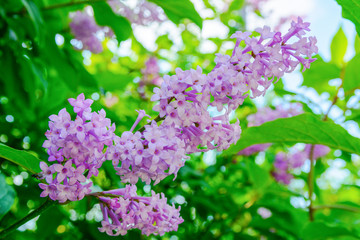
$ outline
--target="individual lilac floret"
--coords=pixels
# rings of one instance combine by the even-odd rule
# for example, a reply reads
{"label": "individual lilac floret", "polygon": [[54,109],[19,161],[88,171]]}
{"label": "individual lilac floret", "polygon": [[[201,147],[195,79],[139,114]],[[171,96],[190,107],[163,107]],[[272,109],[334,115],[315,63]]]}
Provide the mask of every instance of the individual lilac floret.
{"label": "individual lilac floret", "polygon": [[84,94],[80,94],[76,99],[70,98],[69,102],[74,107],[74,111],[77,115],[74,121],[64,107],[57,115],[50,115],[49,128],[45,135],[47,138],[43,145],[49,155],[48,161],[56,163],[48,167],[44,161],[39,164],[42,170],[39,178],[44,178],[49,185],[41,183],[40,186],[44,191],[41,196],[43,197],[49,195],[51,199],[63,202],[69,200],[73,201],[82,199],[85,194],[90,192],[91,183],[85,185],[86,179],[84,175],[86,170],[88,180],[92,175],[97,176],[98,170],[106,159],[104,150],[113,144],[115,125],[111,123],[110,119],[106,118],[105,111],[101,110],[97,113],[91,111],[91,105],[93,101],[85,98]]}
{"label": "individual lilac floret", "polygon": [[86,12],[76,11],[72,18],[72,22],[70,24],[71,31],[74,35],[77,40],[81,41],[83,45],[83,49],[86,49],[94,53],[99,53],[103,51],[102,43],[101,42],[96,35],[96,33],[102,29],[101,27],[97,25],[93,16],[91,16]]}
{"label": "individual lilac floret", "polygon": [[179,225],[184,221],[180,216],[180,207],[176,209],[174,205],[168,205],[164,194],[156,194],[153,190],[150,197],[141,197],[136,194],[136,185],[127,185],[126,188],[103,192],[105,194],[117,195],[120,196],[115,198],[105,197],[99,197],[101,209],[103,214],[103,220],[101,223],[102,227],[99,230],[106,233],[111,236],[125,235],[128,230],[136,228],[141,230],[143,235],[144,234],[148,236],[151,234],[163,236],[166,232],[177,231]]}
{"label": "individual lilac floret", "polygon": [[[313,155],[313,159],[315,160],[326,155],[330,152],[330,148],[326,146],[322,145],[314,145]],[[312,146],[311,144],[307,144],[305,147],[304,153],[305,151],[309,159],[311,158],[310,154],[311,146]]]}
{"label": "individual lilac floret", "polygon": [[[303,113],[302,106],[299,102],[286,105],[279,105],[274,109],[267,107],[259,109],[257,113],[249,115],[247,118],[248,122],[248,127],[259,126],[266,122],[272,121],[281,118],[285,118],[295,116]],[[237,155],[243,155],[248,156],[256,153],[261,151],[265,151],[272,144],[257,144],[246,148],[240,151]]]}

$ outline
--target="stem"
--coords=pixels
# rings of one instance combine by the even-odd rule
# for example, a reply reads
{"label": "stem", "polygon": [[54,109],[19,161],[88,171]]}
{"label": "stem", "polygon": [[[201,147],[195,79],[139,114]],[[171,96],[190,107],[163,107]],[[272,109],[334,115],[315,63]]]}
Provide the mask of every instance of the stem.
{"label": "stem", "polygon": [[105,2],[108,0],[82,0],[80,1],[73,1],[66,3],[57,4],[41,8],[43,9],[41,10],[49,10],[61,8],[75,5],[84,4],[89,4],[97,2]]}
{"label": "stem", "polygon": [[[105,2],[108,0],[82,0],[80,1],[71,1],[66,3],[56,4],[48,6],[42,7],[41,10],[44,11],[56,9],[61,8],[63,8],[76,5],[85,4],[89,4],[99,2]],[[9,14],[26,14],[27,12],[26,8],[22,8],[20,11],[16,12],[12,12]]]}
{"label": "stem", "polygon": [[314,214],[313,199],[314,181],[314,160],[313,156],[314,150],[315,145],[311,145],[310,152],[310,170],[308,176],[308,193],[310,202],[309,209],[309,220],[312,222],[314,219]]}
{"label": "stem", "polygon": [[137,131],[142,132],[145,130],[145,126],[148,125],[150,125],[152,121],[158,122],[164,120],[165,118],[165,116],[161,117],[160,116],[159,114],[157,117],[148,123],[146,124]]}
{"label": "stem", "polygon": [[0,232],[0,239],[2,239],[4,238],[13,231],[24,224],[42,213],[52,206],[56,204],[56,202],[52,200],[48,199],[40,206],[40,207],[34,210],[27,215],[23,218],[13,224],[9,227]]}
{"label": "stem", "polygon": [[[310,202],[309,209],[309,219],[311,222],[314,221],[314,211],[320,207],[318,206],[313,206],[313,194],[315,181],[314,176],[314,156],[313,158],[314,149],[315,145],[311,145],[310,152],[310,170],[308,176],[308,193]],[[325,114],[322,120],[327,122],[328,116],[333,106],[335,105],[339,98],[338,96],[339,92],[343,85],[343,70],[340,77],[341,79],[341,83],[337,90],[331,105]]]}
{"label": "stem", "polygon": [[333,204],[335,205],[323,205],[315,206],[314,205],[313,210],[324,209],[337,209],[344,210],[357,213],[360,213],[360,209],[355,207],[343,205],[337,204]]}

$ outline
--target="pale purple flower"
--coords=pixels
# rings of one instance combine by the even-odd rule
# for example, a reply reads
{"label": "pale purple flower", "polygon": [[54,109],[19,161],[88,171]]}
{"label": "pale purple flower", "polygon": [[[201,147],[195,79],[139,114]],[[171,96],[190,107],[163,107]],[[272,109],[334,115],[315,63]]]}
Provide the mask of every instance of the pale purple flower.
{"label": "pale purple flower", "polygon": [[98,229],[112,236],[125,235],[128,230],[136,228],[142,231],[142,233],[148,236],[151,234],[163,236],[166,232],[177,231],[178,227],[183,221],[179,214],[180,207],[176,209],[174,205],[168,205],[164,194],[156,194],[152,191],[151,197],[141,197],[136,194],[136,185],[128,186],[124,187],[126,188],[104,192],[108,194],[118,195],[118,198],[99,197],[101,209],[103,214],[103,220],[101,223],[102,227]]}
{"label": "pale purple flower", "polygon": [[69,113],[63,108],[58,115],[50,115],[49,129],[45,134],[47,139],[42,146],[46,148],[49,155],[49,161],[57,161],[57,163],[48,167],[45,163],[41,163],[42,173],[51,188],[45,188],[42,184],[40,187],[44,189],[42,196],[50,195],[51,199],[56,200],[60,202],[80,200],[84,195],[90,191],[89,184],[82,185],[86,180],[84,174],[87,169],[87,178],[98,175],[98,169],[106,159],[107,153],[103,151],[106,147],[111,147],[115,138],[115,125],[107,118],[104,109],[97,112],[91,112],[91,105],[93,101],[85,98],[84,94],[80,94],[76,99],[70,98],[69,102],[74,108],[74,112],[78,114],[73,122]]}
{"label": "pale purple flower", "polygon": [[[322,145],[316,145],[314,146],[313,155],[313,159],[315,160],[326,155],[330,152],[330,148],[326,146]],[[306,144],[304,152],[308,155],[306,156],[310,159],[311,155],[310,157],[311,144]]]}
{"label": "pale purple flower", "polygon": [[86,11],[82,12],[80,11],[76,11],[72,18],[72,22],[70,24],[71,31],[74,35],[76,39],[81,41],[83,45],[83,49],[87,49],[94,53],[99,53],[103,51],[102,45],[101,41],[97,38],[96,33],[101,30],[101,27],[96,24],[94,17],[89,15]]}
{"label": "pale purple flower", "polygon": [[153,3],[143,0],[137,1],[135,6],[130,7],[121,1],[115,0],[110,0],[108,3],[112,8],[114,12],[127,18],[131,23],[141,25],[148,25],[152,23],[156,22],[160,23],[166,20],[167,18],[163,11],[160,7]]}

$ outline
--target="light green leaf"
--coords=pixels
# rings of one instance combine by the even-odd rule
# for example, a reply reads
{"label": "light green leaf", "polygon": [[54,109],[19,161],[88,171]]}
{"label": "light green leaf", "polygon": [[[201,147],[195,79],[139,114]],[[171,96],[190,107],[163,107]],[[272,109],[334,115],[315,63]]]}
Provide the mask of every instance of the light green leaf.
{"label": "light green leaf", "polygon": [[343,128],[341,126],[334,123],[321,121],[318,117],[310,113],[306,113],[290,118],[283,118],[268,122],[256,127],[251,127],[243,131],[239,141],[233,146],[223,153],[229,155],[235,154],[241,150],[254,144],[271,143],[282,143],[293,144],[297,143],[318,144],[326,145],[332,148],[341,150],[352,153],[360,154],[360,139],[352,136]]}
{"label": "light green leaf", "polygon": [[302,85],[313,88],[319,93],[321,93],[327,91],[332,91],[334,88],[331,86],[329,86],[328,81],[332,79],[338,78],[340,77],[341,69],[336,65],[337,64],[324,62],[320,56],[316,56],[317,60],[311,64],[311,67],[301,74],[303,74],[303,81]]}
{"label": "light green leaf", "polygon": [[94,12],[95,19],[98,24],[102,26],[109,26],[114,32],[119,43],[124,40],[128,39],[131,35],[132,31],[131,25],[127,19],[119,15],[116,15],[112,10],[110,6],[104,2],[95,2],[91,4],[93,8]]}
{"label": "light green leaf", "polygon": [[152,2],[156,4],[162,8],[169,19],[176,24],[179,24],[182,19],[187,18],[191,20],[197,25],[201,28],[202,28],[202,19],[195,9],[194,6],[190,0],[150,0],[150,2]]}
{"label": "light green leaf", "polygon": [[95,75],[96,80],[98,81],[99,86],[103,88],[108,91],[120,90],[125,88],[127,84],[133,80],[133,77],[129,75],[123,74],[118,74],[107,71],[105,72],[100,72]]}
{"label": "light green leaf", "polygon": [[249,161],[248,160],[247,165],[250,181],[255,185],[253,186],[257,189],[262,189],[267,188],[270,182],[270,178],[269,171],[266,170],[257,165],[254,161]]}
{"label": "light green leaf", "polygon": [[357,0],[336,0],[338,4],[342,7],[342,16],[347,19],[348,19],[354,23],[357,31],[358,35],[360,35],[360,2]]}
{"label": "light green leaf", "polygon": [[0,174],[0,190],[1,188],[0,195],[0,219],[9,211],[14,202],[15,197],[16,193],[12,186],[8,185],[5,180],[5,176],[2,174]]}
{"label": "light green leaf", "polygon": [[354,47],[356,54],[360,53],[360,40],[359,35],[356,34],[355,36],[354,43]]}
{"label": "light green leaf", "polygon": [[360,87],[360,72],[359,68],[360,64],[360,54],[357,54],[350,60],[345,69],[345,73],[344,77],[343,86],[345,93],[345,95],[348,95],[352,93],[352,91]]}
{"label": "light green leaf", "polygon": [[3,144],[0,144],[0,157],[10,161],[26,169],[30,172],[34,174],[35,174],[41,171],[40,166],[40,159],[39,159],[33,155],[23,150],[18,150],[10,147]]}
{"label": "light green leaf", "polygon": [[332,239],[336,239],[336,237],[345,236],[349,236],[360,237],[358,236],[357,236],[348,229],[343,226],[332,226],[327,224],[323,222],[311,222],[306,225],[303,230],[301,234],[304,240],[317,240]]}
{"label": "light green leaf", "polygon": [[348,42],[346,36],[343,31],[341,27],[340,27],[338,31],[333,38],[331,44],[331,62],[336,64],[336,65],[340,66],[344,63],[343,59],[347,49]]}

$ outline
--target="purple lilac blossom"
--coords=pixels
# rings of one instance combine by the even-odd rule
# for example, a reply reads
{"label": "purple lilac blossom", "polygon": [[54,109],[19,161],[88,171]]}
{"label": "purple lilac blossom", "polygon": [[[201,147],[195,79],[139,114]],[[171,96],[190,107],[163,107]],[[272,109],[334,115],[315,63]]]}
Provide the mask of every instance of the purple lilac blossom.
{"label": "purple lilac blossom", "polygon": [[103,214],[103,220],[101,223],[102,227],[98,229],[112,236],[125,235],[128,230],[136,228],[141,229],[142,233],[148,236],[151,234],[163,236],[165,232],[176,231],[183,220],[180,216],[180,207],[176,208],[174,205],[168,205],[164,194],[156,194],[153,190],[150,197],[141,197],[136,194],[136,185],[128,185],[122,189],[112,190],[104,193],[120,196],[116,198],[104,197],[99,197],[101,209]]}
{"label": "purple lilac blossom", "polygon": [[47,184],[41,183],[38,185],[44,190],[41,195],[42,197],[49,196],[53,200],[58,200],[60,202],[81,200],[86,193],[90,193],[91,182],[86,184],[85,171],[87,171],[87,176],[88,180],[92,175],[97,176],[98,170],[106,159],[103,150],[113,144],[115,125],[111,123],[110,119],[106,118],[105,111],[101,109],[98,113],[92,112],[90,107],[93,101],[85,98],[84,94],[80,94],[76,99],[70,98],[69,103],[73,106],[74,111],[77,115],[74,121],[64,107],[57,115],[50,115],[49,130],[44,134],[47,138],[43,145],[49,155],[48,162],[56,162],[49,166],[44,162],[40,163],[41,171],[41,178],[46,180]]}
{"label": "purple lilac blossom", "polygon": [[[293,178],[292,174],[289,172],[293,169],[302,167],[307,159],[310,159],[310,154],[311,144],[307,144],[304,150],[297,150],[292,153],[288,153],[280,152],[276,155],[274,165],[275,169],[272,174],[277,181],[285,184],[289,184],[291,179]],[[330,148],[326,146],[322,145],[315,145],[314,150],[314,159],[317,159],[328,154],[330,150]]]}
{"label": "purple lilac blossom", "polygon": [[[140,179],[148,184],[153,180],[155,185],[168,176],[174,174],[175,178],[176,178],[178,170],[184,165],[184,160],[188,158],[185,153],[186,142],[180,138],[180,134],[176,129],[164,124],[158,126],[156,122],[152,120],[151,124],[145,125],[145,130],[141,132],[138,131],[134,133],[130,131],[123,132],[120,138],[118,137],[114,139],[115,145],[108,148],[107,154],[107,158],[112,161],[114,167],[120,177],[122,182],[134,184]],[[140,114],[142,119],[145,113]]]}
{"label": "purple lilac blossom", "polygon": [[74,35],[77,40],[81,41],[83,45],[82,49],[86,49],[94,53],[99,53],[103,51],[102,43],[101,42],[96,35],[96,33],[102,29],[101,27],[97,25],[93,16],[91,16],[86,12],[77,11],[73,16],[70,25],[71,31]]}
{"label": "purple lilac blossom", "polygon": [[272,173],[277,182],[281,182],[285,184],[289,184],[291,180],[292,178],[293,180],[293,175],[289,173],[289,161],[288,159],[289,157],[290,156],[283,152],[279,152],[275,157],[274,167],[277,169],[273,172]]}
{"label": "purple lilac blossom", "polygon": [[[292,22],[289,32],[282,36],[280,32],[271,32],[269,27],[255,29],[261,37],[250,37],[251,33],[239,31],[231,36],[237,40],[232,56],[217,54],[215,68],[208,74],[203,74],[201,68],[193,69],[184,71],[178,68],[173,76],[164,76],[164,81],[160,88],[155,88],[151,100],[160,102],[154,108],[164,120],[164,124],[177,128],[181,131],[187,146],[187,154],[216,148],[221,151],[239,139],[241,130],[238,124],[229,124],[229,113],[239,107],[251,91],[253,97],[263,96],[274,79],[282,77],[285,73],[292,72],[299,63],[303,64],[304,68],[309,68],[310,63],[314,61],[311,57],[317,50],[315,37],[303,37],[309,29],[309,23],[304,23],[300,17],[297,22]],[[223,115],[216,117],[211,117],[207,109],[209,105],[216,107],[218,111],[226,110]],[[245,48],[240,49],[240,44],[243,40],[246,44]],[[287,43],[291,37],[293,43]]]}
{"label": "purple lilac blossom", "polygon": [[160,86],[162,81],[160,76],[159,75],[160,68],[159,67],[158,62],[156,57],[149,57],[149,58],[145,63],[145,68],[141,70],[141,72],[143,76],[140,83],[143,83],[144,85],[148,84],[152,84]]}
{"label": "purple lilac blossom", "polygon": [[[302,106],[299,102],[286,105],[279,105],[274,109],[267,107],[259,109],[257,113],[249,115],[247,118],[248,122],[248,127],[259,126],[266,122],[272,121],[279,118],[285,118],[295,116],[303,113]],[[267,143],[265,144],[259,144],[253,145],[242,150],[237,155],[243,155],[248,156],[267,149],[272,144]]]}
{"label": "purple lilac blossom", "polygon": [[[322,145],[314,145],[313,155],[313,159],[315,160],[326,155],[330,152],[330,148],[326,146]],[[304,152],[306,152],[308,158],[310,159],[311,155],[310,157],[311,144],[307,144],[305,147]]]}
{"label": "purple lilac blossom", "polygon": [[132,23],[145,26],[155,22],[159,22],[160,23],[166,20],[167,18],[162,8],[153,3],[143,0],[137,1],[135,7],[130,7],[121,1],[117,0],[110,0],[108,3],[112,8],[114,12],[125,17]]}

